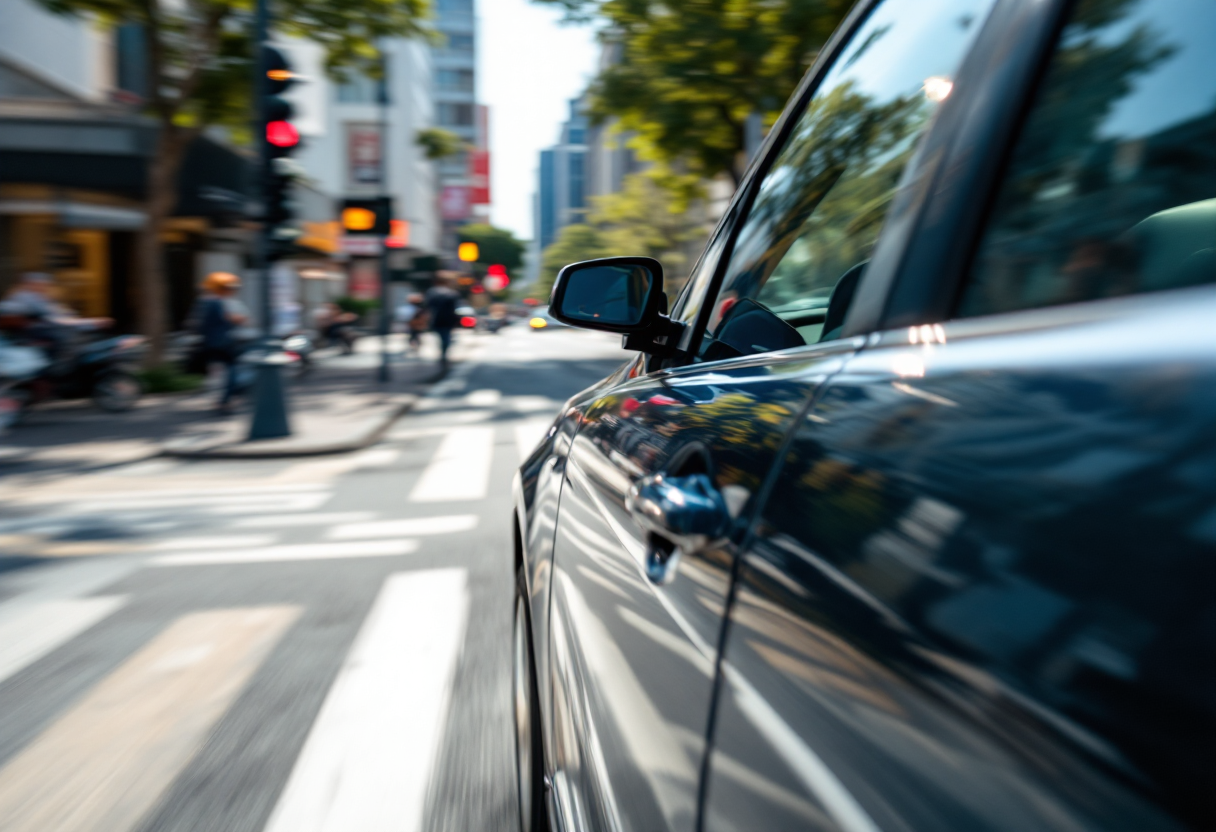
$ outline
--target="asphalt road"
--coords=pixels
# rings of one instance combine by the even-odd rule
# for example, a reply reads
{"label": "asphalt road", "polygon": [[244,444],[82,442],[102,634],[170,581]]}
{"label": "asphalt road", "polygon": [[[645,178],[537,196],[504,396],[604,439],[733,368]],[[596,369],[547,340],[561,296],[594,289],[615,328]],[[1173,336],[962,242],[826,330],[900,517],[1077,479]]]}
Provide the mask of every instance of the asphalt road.
{"label": "asphalt road", "polygon": [[466,360],[377,446],[345,456],[273,461],[144,461],[83,476],[45,478],[19,489],[0,485],[0,829],[4,832],[330,831],[511,829],[516,818],[509,685],[512,574],[509,530],[511,474],[567,397],[606,374],[626,358],[612,338],[569,330],[535,333],[517,325],[497,336],[479,335]]}

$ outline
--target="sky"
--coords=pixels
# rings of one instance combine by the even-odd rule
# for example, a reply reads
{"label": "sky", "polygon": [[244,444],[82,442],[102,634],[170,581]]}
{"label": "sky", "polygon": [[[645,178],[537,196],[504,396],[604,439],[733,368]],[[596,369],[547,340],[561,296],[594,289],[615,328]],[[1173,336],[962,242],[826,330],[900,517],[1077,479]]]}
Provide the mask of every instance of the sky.
{"label": "sky", "polygon": [[539,150],[557,142],[560,124],[568,117],[568,100],[580,94],[594,74],[598,51],[591,26],[560,25],[561,11],[526,0],[481,0],[477,3],[478,23],[478,100],[490,106],[492,224],[512,230],[521,239],[533,238],[531,199],[536,187],[536,172]]}

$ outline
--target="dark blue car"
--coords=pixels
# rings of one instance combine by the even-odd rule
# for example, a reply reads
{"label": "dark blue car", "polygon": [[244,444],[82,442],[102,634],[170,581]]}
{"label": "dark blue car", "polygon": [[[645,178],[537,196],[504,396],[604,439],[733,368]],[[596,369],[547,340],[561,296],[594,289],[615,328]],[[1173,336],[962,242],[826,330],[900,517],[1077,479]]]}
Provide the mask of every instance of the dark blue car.
{"label": "dark blue car", "polygon": [[1216,829],[1216,2],[1203,0],[862,0],[824,50],[763,145],[685,286],[668,299],[659,262],[633,256],[569,265],[555,283],[550,313],[570,325],[621,333],[633,360],[571,401],[516,478],[515,709],[522,827],[526,830],[837,830],[844,832]]}

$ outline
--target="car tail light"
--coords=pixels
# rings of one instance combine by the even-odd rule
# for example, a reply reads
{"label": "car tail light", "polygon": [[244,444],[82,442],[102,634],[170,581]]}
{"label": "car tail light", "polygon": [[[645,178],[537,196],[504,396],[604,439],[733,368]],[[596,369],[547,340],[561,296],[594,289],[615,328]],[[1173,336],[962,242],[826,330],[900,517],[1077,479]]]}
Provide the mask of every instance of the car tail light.
{"label": "car tail light", "polygon": [[471,316],[465,316],[460,319],[461,326],[465,328],[472,328],[476,326],[477,321],[475,317]]}

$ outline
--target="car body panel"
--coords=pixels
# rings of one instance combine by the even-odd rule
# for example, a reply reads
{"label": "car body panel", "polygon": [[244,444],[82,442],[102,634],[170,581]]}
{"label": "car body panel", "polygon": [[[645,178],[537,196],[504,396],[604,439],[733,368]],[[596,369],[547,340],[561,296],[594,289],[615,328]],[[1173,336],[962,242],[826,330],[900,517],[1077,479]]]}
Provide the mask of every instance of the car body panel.
{"label": "car body panel", "polygon": [[[789,430],[817,385],[840,367],[854,345],[841,342],[724,366],[705,365],[633,379],[608,390],[587,408],[569,450],[554,543],[550,631],[553,755],[548,759],[565,829],[693,830],[697,820],[701,774],[718,645],[736,547],[747,527],[747,520]],[[703,552],[683,553],[670,584],[655,585],[643,567],[649,541],[625,507],[629,487],[643,477],[660,471],[672,477],[707,472],[732,509],[735,532]]]}
{"label": "car body panel", "polygon": [[1206,287],[891,332],[860,353],[831,381],[798,429],[740,572],[727,642],[706,812],[706,829],[791,829],[817,817],[826,829],[1163,830],[1211,826],[1216,766],[1196,737],[1216,735],[1216,326],[1216,289]]}

